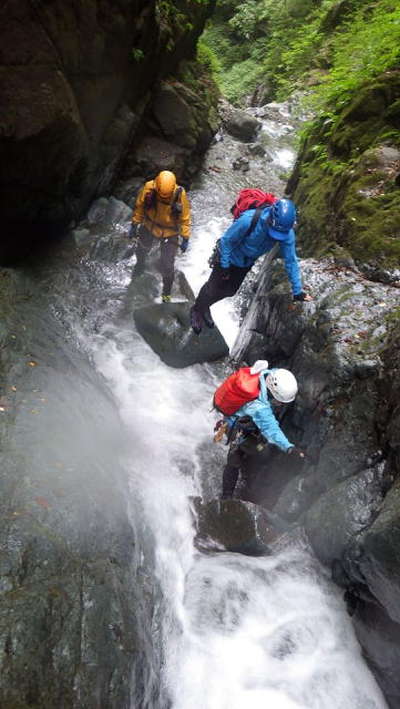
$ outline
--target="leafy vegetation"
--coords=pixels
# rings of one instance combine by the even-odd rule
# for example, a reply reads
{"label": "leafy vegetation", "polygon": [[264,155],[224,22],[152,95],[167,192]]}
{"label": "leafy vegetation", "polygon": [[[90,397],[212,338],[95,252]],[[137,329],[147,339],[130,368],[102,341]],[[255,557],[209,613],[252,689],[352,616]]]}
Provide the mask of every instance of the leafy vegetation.
{"label": "leafy vegetation", "polygon": [[303,0],[287,0],[281,3],[274,0],[219,0],[215,16],[204,34],[204,41],[217,56],[221,65],[217,78],[224,94],[235,103],[239,103],[261,83],[268,86],[272,98],[285,99],[296,86],[313,85],[313,93],[319,105],[333,101],[342,101],[362,82],[399,63],[400,39],[400,8],[397,0],[380,0],[372,4],[370,0]]}
{"label": "leafy vegetation", "polygon": [[301,207],[299,234],[306,255],[323,254],[339,246],[348,250],[359,264],[368,263],[374,272],[398,267],[400,260],[400,179],[398,172],[400,141],[400,5],[397,0],[217,0],[217,10],[202,38],[219,62],[213,64],[222,93],[237,106],[261,94],[264,102],[285,99],[298,88],[315,118],[305,126],[300,137],[300,152],[297,164],[288,184],[288,191]]}

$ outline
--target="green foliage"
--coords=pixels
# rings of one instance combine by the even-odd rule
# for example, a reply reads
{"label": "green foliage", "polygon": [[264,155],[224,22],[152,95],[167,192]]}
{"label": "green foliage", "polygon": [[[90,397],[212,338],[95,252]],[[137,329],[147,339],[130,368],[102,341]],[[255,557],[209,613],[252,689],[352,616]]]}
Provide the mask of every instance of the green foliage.
{"label": "green foliage", "polygon": [[240,103],[240,97],[252,92],[257,85],[263,80],[263,69],[261,65],[250,58],[238,63],[234,64],[229,71],[225,72],[223,78],[220,78],[219,84],[226,98],[233,103]]}
{"label": "green foliage", "polygon": [[360,86],[389,69],[398,66],[400,58],[400,6],[392,0],[381,0],[373,6],[363,7],[357,10],[353,16],[345,24],[342,32],[336,35],[333,45],[333,66],[331,70],[316,89],[313,102],[316,107],[329,106],[342,107],[348,103]]}
{"label": "green foliage", "polygon": [[[276,98],[281,100],[287,97],[296,86],[302,86],[314,71],[314,104],[320,110],[322,106],[345,102],[361,83],[398,64],[400,41],[400,7],[397,0],[349,0],[344,4],[335,0],[288,0],[281,2],[273,0],[219,0],[215,17],[204,36],[204,40],[218,56],[222,67],[220,82],[222,88],[233,101],[238,102],[262,80],[274,90]],[[240,64],[248,73],[247,79],[240,79]],[[260,42],[263,50],[260,57]]]}
{"label": "green foliage", "polygon": [[210,0],[191,0],[185,4],[181,3],[180,9],[172,0],[156,0],[155,7],[155,15],[162,32],[165,32],[169,38],[167,42],[167,50],[173,51],[176,44],[176,39],[193,30],[193,25],[190,19],[190,2],[198,4],[208,4]]}
{"label": "green foliage", "polygon": [[205,42],[200,39],[197,46],[197,53],[196,57],[197,61],[209,71],[213,76],[218,77],[221,70],[221,65],[219,60],[217,56],[214,52]]}

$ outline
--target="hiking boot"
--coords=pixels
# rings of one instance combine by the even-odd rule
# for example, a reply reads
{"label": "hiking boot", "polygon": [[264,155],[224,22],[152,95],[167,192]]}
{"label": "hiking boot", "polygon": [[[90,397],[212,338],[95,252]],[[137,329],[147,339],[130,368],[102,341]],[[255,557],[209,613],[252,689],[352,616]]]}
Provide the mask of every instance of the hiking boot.
{"label": "hiking boot", "polygon": [[194,306],[190,309],[190,320],[191,326],[194,332],[198,335],[201,333],[202,329],[202,317],[200,313],[196,310]]}
{"label": "hiking boot", "polygon": [[213,328],[215,324],[211,314],[210,309],[211,308],[207,307],[202,314],[204,322],[208,328]]}
{"label": "hiking boot", "polygon": [[171,301],[171,295],[168,295],[162,294],[161,298],[163,303],[170,303]]}

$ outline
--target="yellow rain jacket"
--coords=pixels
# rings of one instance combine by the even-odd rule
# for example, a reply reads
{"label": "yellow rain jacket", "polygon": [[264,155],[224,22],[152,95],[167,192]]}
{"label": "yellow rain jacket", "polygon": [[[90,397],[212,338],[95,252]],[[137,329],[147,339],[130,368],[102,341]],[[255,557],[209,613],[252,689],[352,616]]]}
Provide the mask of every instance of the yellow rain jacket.
{"label": "yellow rain jacket", "polygon": [[164,238],[173,237],[180,235],[186,239],[190,239],[191,213],[190,205],[184,188],[180,188],[181,192],[177,200],[177,204],[181,206],[181,212],[178,216],[174,216],[172,207],[175,195],[166,201],[162,200],[156,193],[150,207],[146,207],[146,196],[151,194],[152,190],[155,190],[155,182],[152,180],[145,183],[137,198],[131,222],[143,224],[156,238]]}

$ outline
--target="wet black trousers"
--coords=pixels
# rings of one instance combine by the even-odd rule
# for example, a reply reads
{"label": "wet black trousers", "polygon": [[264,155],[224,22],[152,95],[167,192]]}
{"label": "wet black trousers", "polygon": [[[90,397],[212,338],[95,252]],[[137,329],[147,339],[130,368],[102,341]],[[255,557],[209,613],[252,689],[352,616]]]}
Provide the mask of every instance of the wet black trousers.
{"label": "wet black trousers", "polygon": [[146,259],[153,246],[159,243],[160,247],[160,255],[159,268],[163,281],[163,295],[170,295],[174,278],[174,264],[179,241],[177,236],[166,238],[159,238],[154,236],[149,230],[142,226],[140,230],[136,251],[137,262],[136,269],[140,272],[144,270]]}
{"label": "wet black trousers", "polygon": [[257,455],[259,451],[257,448],[259,442],[256,437],[250,435],[245,437],[242,443],[238,445],[232,444],[229,450],[227,458],[227,462],[224,469],[223,474],[222,497],[227,498],[232,498],[237,482],[241,468],[245,459],[251,456]]}
{"label": "wet black trousers", "polygon": [[227,297],[233,296],[239,288],[251,267],[243,268],[231,265],[229,268],[229,280],[223,280],[222,276],[224,272],[218,263],[213,269],[207,282],[202,287],[196,299],[194,307],[198,312],[202,313],[211,305]]}

